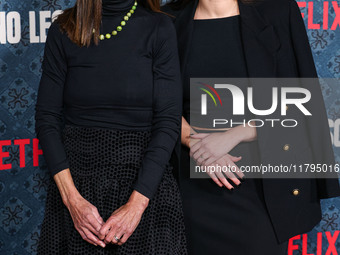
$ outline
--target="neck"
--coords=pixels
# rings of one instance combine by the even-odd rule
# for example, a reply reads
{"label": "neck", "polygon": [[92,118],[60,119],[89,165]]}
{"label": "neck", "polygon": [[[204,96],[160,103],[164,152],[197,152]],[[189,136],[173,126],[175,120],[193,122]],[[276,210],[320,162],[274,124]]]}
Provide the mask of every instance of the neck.
{"label": "neck", "polygon": [[238,1],[236,0],[199,0],[196,11],[194,19],[203,19],[222,18],[237,15],[239,14]]}

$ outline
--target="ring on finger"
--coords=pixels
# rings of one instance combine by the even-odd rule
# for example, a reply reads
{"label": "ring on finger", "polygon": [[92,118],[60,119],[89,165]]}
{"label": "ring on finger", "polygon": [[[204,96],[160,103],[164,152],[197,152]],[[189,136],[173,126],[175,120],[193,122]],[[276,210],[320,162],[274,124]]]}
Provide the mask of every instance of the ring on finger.
{"label": "ring on finger", "polygon": [[120,237],[119,239],[116,235],[114,235],[114,239],[118,242],[120,241]]}

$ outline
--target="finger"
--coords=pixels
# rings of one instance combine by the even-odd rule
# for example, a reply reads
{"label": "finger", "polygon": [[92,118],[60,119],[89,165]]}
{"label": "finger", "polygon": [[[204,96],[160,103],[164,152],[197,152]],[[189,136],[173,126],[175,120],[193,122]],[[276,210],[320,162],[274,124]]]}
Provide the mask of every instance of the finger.
{"label": "finger", "polygon": [[204,162],[205,164],[205,162],[209,157],[205,154],[203,153],[202,155],[198,157],[196,163],[197,161],[198,165],[203,165]]}
{"label": "finger", "polygon": [[118,220],[116,214],[121,211],[121,208],[118,209],[112,213],[108,220],[103,224],[99,232],[99,238],[102,240],[104,240],[110,230],[116,225]]}
{"label": "finger", "polygon": [[102,240],[104,239],[111,226],[111,224],[110,217],[105,224],[104,222],[104,224],[99,231],[98,238]]}
{"label": "finger", "polygon": [[118,245],[122,245],[122,244],[126,243],[126,242],[131,235],[132,235],[133,231],[129,230],[127,230],[125,234],[121,237],[121,239],[118,243]]}
{"label": "finger", "polygon": [[210,134],[206,133],[196,133],[198,134],[194,134],[190,136],[191,138],[198,139],[202,139],[208,136]]}
{"label": "finger", "polygon": [[85,223],[86,227],[90,228],[91,232],[96,233],[96,235],[98,235],[100,230],[102,226],[98,221],[96,217],[94,215],[90,214],[86,217],[86,221]]}
{"label": "finger", "polygon": [[206,173],[210,176],[210,177],[219,187],[223,187],[223,184],[220,182],[215,173],[209,172]]}
{"label": "finger", "polygon": [[78,229],[77,230],[78,232],[81,236],[83,240],[87,242],[96,246],[98,246],[98,244],[97,244],[89,239],[88,239],[86,235],[83,231],[84,230]]}
{"label": "finger", "polygon": [[[122,239],[124,235],[126,232],[127,231],[123,228],[120,228],[116,233],[113,238],[114,241],[116,241],[115,243],[119,245],[125,243],[121,241],[123,240]],[[119,240],[118,241],[114,238],[117,237]]]}
{"label": "finger", "polygon": [[190,148],[190,156],[192,157],[194,153],[196,153],[197,150],[200,149],[200,148],[202,144],[202,142],[200,141],[196,143]]}
{"label": "finger", "polygon": [[217,172],[216,175],[219,180],[226,188],[230,190],[234,189],[234,187],[228,182],[223,174],[219,172]]}
{"label": "finger", "polygon": [[85,228],[83,228],[83,231],[89,241],[91,241],[91,242],[96,244],[99,245],[104,248],[105,247],[105,243],[101,241],[87,229]]}
{"label": "finger", "polygon": [[115,237],[115,236],[119,239],[118,235],[117,237],[116,235],[117,229],[118,228],[114,228],[110,229],[106,236],[104,240],[106,243],[110,243],[110,242],[114,244],[117,244],[118,242]]}
{"label": "finger", "polygon": [[[202,160],[203,158],[204,160],[203,155],[205,152],[202,148],[198,149],[192,156],[195,160],[196,161],[198,161],[201,156],[202,158]],[[208,153],[206,153],[206,157],[207,156],[209,157]]]}
{"label": "finger", "polygon": [[[104,241],[108,243],[111,242],[117,243],[117,242],[114,237],[114,235],[118,232],[116,231],[122,227],[121,223],[116,221],[116,219],[112,219],[111,222],[111,227],[106,235],[106,236],[104,240]],[[118,235],[117,237],[119,238]]]}
{"label": "finger", "polygon": [[244,174],[239,168],[237,165],[231,162],[232,163],[230,163],[233,170],[233,173],[239,177],[239,178],[243,179],[245,175]]}
{"label": "finger", "polygon": [[76,228],[79,234],[81,235],[82,239],[96,246],[97,246],[97,244],[93,242],[90,240],[89,241],[85,234],[81,229],[78,229]]}
{"label": "finger", "polygon": [[239,157],[229,155],[231,160],[234,162],[237,162],[241,160],[242,158],[242,156],[237,156]]}
{"label": "finger", "polygon": [[[90,231],[97,236],[99,235],[99,231],[92,226],[89,222],[86,222],[82,225]],[[100,228],[99,229],[100,231]]]}
{"label": "finger", "polygon": [[215,161],[216,163],[217,158],[212,156],[209,157],[208,156],[204,162],[203,161],[204,165],[208,166],[214,163]]}
{"label": "finger", "polygon": [[93,214],[95,218],[98,222],[100,225],[101,227],[104,223],[104,222],[98,211],[99,210],[95,207],[93,210]]}
{"label": "finger", "polygon": [[233,183],[237,185],[241,184],[240,180],[235,176],[234,171],[236,171],[237,166],[232,162],[231,161],[227,162],[228,168],[228,169],[225,173],[225,174]]}

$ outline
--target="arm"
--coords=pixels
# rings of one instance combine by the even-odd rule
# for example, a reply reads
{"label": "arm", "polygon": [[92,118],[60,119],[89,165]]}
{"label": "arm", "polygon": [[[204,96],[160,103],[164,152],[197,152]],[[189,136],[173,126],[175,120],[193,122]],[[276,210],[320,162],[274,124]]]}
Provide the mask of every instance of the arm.
{"label": "arm", "polygon": [[43,154],[49,170],[52,176],[61,171],[69,168],[69,163],[67,159],[61,137],[61,130],[63,122],[63,88],[67,72],[67,67],[66,56],[63,47],[61,37],[62,36],[58,26],[54,22],[50,27],[45,47],[44,59],[42,65],[42,70],[43,70],[38,91],[37,102],[35,106],[35,131],[40,144],[43,150]]}
{"label": "arm", "polygon": [[67,71],[67,62],[62,41],[62,35],[57,25],[54,22],[50,27],[45,47],[44,61],[42,67],[43,71],[39,87],[36,108],[35,119],[36,121],[35,128],[38,139],[43,150],[45,159],[51,174],[57,185],[64,203],[69,210],[76,228],[83,238],[91,244],[104,246],[106,245],[93,235],[98,232],[103,222],[96,208],[84,199],[81,196],[75,186],[69,169],[69,165],[62,141],[61,136],[61,129],[63,121],[63,87],[65,82]]}
{"label": "arm", "polygon": [[234,147],[243,142],[249,142],[257,140],[257,131],[254,125],[256,124],[251,122],[252,126],[246,125],[240,125],[229,130],[224,132],[208,133],[201,133],[190,137],[201,140],[191,147],[190,155],[196,160],[198,164],[210,165],[214,162],[230,152]]}
{"label": "arm", "polygon": [[145,152],[143,161],[139,173],[137,181],[134,187],[137,191],[149,198],[152,198],[156,192],[166,167],[168,163],[180,132],[181,115],[182,107],[182,90],[177,46],[176,33],[170,18],[162,14],[155,42],[153,56],[154,61],[153,66],[154,80],[153,103],[153,114],[152,135],[151,140]]}
{"label": "arm", "polygon": [[[153,118],[151,139],[145,151],[141,167],[138,174],[137,180],[133,187],[135,191],[131,195],[128,203],[116,210],[106,222],[100,231],[100,239],[105,238],[105,242],[112,242],[121,245],[127,241],[138,225],[142,215],[149,201],[156,193],[173,150],[180,134],[181,113],[182,105],[182,90],[180,76],[176,36],[172,21],[166,16],[162,14],[157,14],[160,18],[156,33],[156,37],[153,52],[153,74],[154,78],[153,91]],[[115,236],[120,240],[118,241],[114,238]]]}

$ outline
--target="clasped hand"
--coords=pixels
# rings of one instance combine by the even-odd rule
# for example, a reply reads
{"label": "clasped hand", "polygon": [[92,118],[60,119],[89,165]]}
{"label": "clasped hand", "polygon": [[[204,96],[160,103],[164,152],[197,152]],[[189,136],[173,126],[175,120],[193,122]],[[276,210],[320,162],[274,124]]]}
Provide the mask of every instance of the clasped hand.
{"label": "clasped hand", "polygon": [[229,154],[230,151],[241,142],[246,142],[255,140],[257,136],[255,128],[249,126],[245,127],[239,126],[224,132],[192,134],[190,138],[190,155],[196,162],[199,166],[227,166],[228,171],[217,171],[215,167],[215,171],[211,171],[208,169],[207,173],[217,185],[221,187],[224,186],[230,189],[234,188],[227,179],[228,179],[238,186],[241,183],[239,178],[244,178],[244,175],[235,163],[241,160],[241,156],[236,157]]}
{"label": "clasped hand", "polygon": [[79,196],[70,203],[66,205],[70,213],[75,227],[84,240],[96,246],[99,245],[104,248],[109,243],[120,245],[124,244],[136,229],[141,219],[142,215],[148,204],[149,199],[136,191],[134,191],[130,197],[128,202],[113,212],[111,216],[104,222],[97,209],[97,208],[81,196]]}

